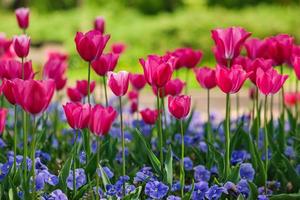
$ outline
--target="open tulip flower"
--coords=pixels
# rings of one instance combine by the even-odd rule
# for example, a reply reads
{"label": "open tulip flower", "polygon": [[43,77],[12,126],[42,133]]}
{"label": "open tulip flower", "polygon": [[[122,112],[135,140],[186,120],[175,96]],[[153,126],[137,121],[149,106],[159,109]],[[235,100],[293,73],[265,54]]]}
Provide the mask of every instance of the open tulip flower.
{"label": "open tulip flower", "polygon": [[67,95],[72,102],[79,102],[81,101],[83,96],[82,95],[78,89],[77,88],[73,88],[69,87],[67,89]]}
{"label": "open tulip flower", "polygon": [[246,40],[244,45],[246,49],[248,58],[251,58],[249,59],[253,60],[257,58],[264,58],[267,51],[267,42],[265,40],[261,40],[257,38],[249,38],[251,39]]}
{"label": "open tulip flower", "polygon": [[146,85],[146,81],[144,75],[145,74],[136,74],[130,73],[129,77],[131,85],[137,90],[141,90]]}
{"label": "open tulip flower", "polygon": [[89,104],[73,103],[67,103],[67,104],[63,106],[64,111],[68,122],[71,128],[72,127],[74,129],[82,129],[87,128],[89,124],[91,108]]}

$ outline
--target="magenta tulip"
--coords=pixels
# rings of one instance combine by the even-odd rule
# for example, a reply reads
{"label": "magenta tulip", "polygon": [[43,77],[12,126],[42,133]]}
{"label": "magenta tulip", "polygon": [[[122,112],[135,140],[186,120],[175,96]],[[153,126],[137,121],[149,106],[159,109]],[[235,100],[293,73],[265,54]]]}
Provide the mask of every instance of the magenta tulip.
{"label": "magenta tulip", "polygon": [[194,70],[196,77],[196,78],[198,82],[201,86],[202,87],[206,89],[211,89],[215,87],[216,85],[216,79],[215,70],[207,67],[202,67],[204,68],[199,68]]}
{"label": "magenta tulip", "polygon": [[2,134],[5,128],[6,123],[6,119],[8,111],[6,108],[0,108],[0,134]]}
{"label": "magenta tulip", "polygon": [[15,86],[16,102],[27,112],[34,115],[41,113],[47,109],[50,102],[53,96],[55,89],[55,83],[53,79],[39,81],[31,79],[29,80],[15,79]]}
{"label": "magenta tulip", "polygon": [[144,75],[145,74],[134,74],[130,73],[129,77],[131,85],[137,90],[141,90],[145,86],[146,82]]}
{"label": "magenta tulip", "polygon": [[111,51],[115,54],[120,54],[124,53],[126,49],[126,45],[123,43],[118,42],[120,43],[115,43],[111,45]]}
{"label": "magenta tulip", "polygon": [[252,74],[249,75],[249,79],[253,82],[251,83],[256,84],[256,72],[258,68],[260,68],[265,71],[271,68],[272,68],[273,60],[269,59],[257,58],[248,64],[244,69],[247,72]]}
{"label": "magenta tulip", "polygon": [[118,62],[119,56],[118,54],[109,53],[107,54],[103,54],[95,60],[94,59],[91,63],[92,67],[97,74],[101,76],[105,76],[106,75],[108,71],[114,71],[115,68]]}
{"label": "magenta tulip", "polygon": [[111,126],[115,119],[117,115],[117,113],[114,108],[110,106],[105,108],[104,107],[100,105],[97,105],[93,107],[90,114],[89,127],[90,131],[94,134],[98,136],[104,135],[108,134],[109,130],[110,130]]}
{"label": "magenta tulip", "polygon": [[91,108],[89,104],[74,103],[70,103],[70,102],[65,105],[63,105],[63,108],[68,122],[71,128],[76,129],[83,129],[88,127],[90,118]]}
{"label": "magenta tulip", "polygon": [[22,29],[27,29],[29,25],[29,18],[30,12],[29,8],[20,8],[16,9],[15,13],[19,27]]}
{"label": "magenta tulip", "polygon": [[189,68],[193,68],[201,61],[203,54],[200,50],[198,51],[191,48],[178,48],[180,49],[176,49],[173,53],[172,51],[171,55],[178,58],[178,62],[176,64],[175,69],[178,69],[184,67]]}
{"label": "magenta tulip", "polygon": [[260,91],[262,93],[265,95],[274,94],[278,92],[288,78],[288,75],[282,75],[278,73],[275,69],[271,68],[265,71],[263,69],[259,68],[258,68],[256,72],[256,84]]}
{"label": "magenta tulip", "polygon": [[44,79],[51,79],[55,80],[56,88],[56,90],[62,90],[65,85],[67,81],[67,78],[65,77],[65,73],[67,69],[67,63],[62,60],[63,59],[50,57],[49,58],[45,64],[43,70],[43,75]]}
{"label": "magenta tulip", "polygon": [[103,17],[99,16],[94,20],[94,29],[102,33],[103,35],[105,31],[105,21]]}
{"label": "magenta tulip", "polygon": [[245,81],[249,76],[252,73],[248,73],[243,70],[242,66],[238,65],[234,65],[230,68],[227,68],[223,66],[217,65],[216,72],[216,81],[217,85],[223,92],[227,94],[231,93],[235,93],[239,91]]}
{"label": "magenta tulip", "polygon": [[11,103],[13,105],[17,104],[16,103],[16,97],[15,82],[12,80],[10,80],[4,79],[2,85],[2,91],[4,95],[10,104]]}
{"label": "magenta tulip", "polygon": [[292,63],[296,76],[299,81],[300,79],[300,56],[295,56]]}
{"label": "magenta tulip", "polygon": [[[77,80],[76,83],[76,89],[80,92],[83,97],[86,97],[88,94],[88,81],[86,80]],[[94,90],[96,85],[95,81],[92,81],[90,84],[90,92],[91,94]]]}
{"label": "magenta tulip", "polygon": [[[0,78],[3,79],[7,79],[11,80],[17,78],[22,79],[22,63],[19,62],[15,60],[9,59],[11,60],[4,60],[0,61]],[[32,67],[32,62],[30,61],[28,61],[23,64],[24,66],[24,80],[31,79],[35,78],[34,77],[34,73]]]}
{"label": "magenta tulip", "polygon": [[29,53],[30,43],[30,38],[28,36],[24,35],[19,35],[21,36],[15,36],[13,40],[13,44],[15,52],[16,53],[18,57],[23,58],[27,57]]}
{"label": "magenta tulip", "polygon": [[162,57],[155,55],[149,55],[146,61],[144,59],[140,59],[140,62],[143,67],[144,73],[145,78],[149,85],[159,88],[163,87],[171,78],[174,68],[178,59],[174,57],[166,56]]}
{"label": "magenta tulip", "polygon": [[222,29],[218,29],[212,30],[212,37],[216,45],[214,50],[216,58],[218,62],[218,63],[223,65],[228,66],[228,62],[232,61],[235,58],[240,54],[241,48],[248,37],[252,34],[239,27],[229,27],[231,28]]}
{"label": "magenta tulip", "polygon": [[82,94],[80,92],[77,88],[67,88],[67,95],[72,102],[80,102],[82,98]]}
{"label": "magenta tulip", "polygon": [[128,98],[131,100],[137,100],[139,95],[138,91],[134,90],[132,90],[128,92]]}
{"label": "magenta tulip", "polygon": [[153,125],[155,124],[157,120],[158,114],[159,111],[157,110],[152,110],[148,108],[145,109],[141,111],[140,112],[141,115],[143,120],[146,124]]}
{"label": "magenta tulip", "polygon": [[246,49],[248,58],[249,58],[253,60],[257,58],[262,58],[266,54],[267,48],[267,44],[265,40],[261,40],[256,38],[251,38],[247,40],[244,45]]}
{"label": "magenta tulip", "polygon": [[110,37],[109,35],[102,35],[101,31],[93,30],[92,30],[84,34],[84,33],[78,31],[75,38],[76,48],[82,59],[83,59],[88,62],[90,62],[98,58],[102,53]]}
{"label": "magenta tulip", "polygon": [[176,96],[180,94],[185,86],[185,83],[179,79],[175,79],[173,80],[169,80],[165,86],[164,88],[165,92],[165,96],[166,95]]}
{"label": "magenta tulip", "polygon": [[112,91],[115,95],[120,97],[125,95],[128,89],[129,83],[129,73],[126,71],[121,71],[117,73],[111,72],[108,73],[108,85]]}
{"label": "magenta tulip", "polygon": [[293,92],[286,92],[284,95],[284,101],[286,105],[291,107],[296,105],[298,100],[297,93]]}
{"label": "magenta tulip", "polygon": [[169,96],[168,99],[168,107],[169,111],[174,117],[178,119],[182,119],[186,117],[187,117],[188,113],[189,115],[191,104],[191,97],[189,96],[183,95],[179,95],[181,96]]}
{"label": "magenta tulip", "polygon": [[5,35],[0,33],[0,58],[8,51],[11,45],[12,41],[6,38]]}

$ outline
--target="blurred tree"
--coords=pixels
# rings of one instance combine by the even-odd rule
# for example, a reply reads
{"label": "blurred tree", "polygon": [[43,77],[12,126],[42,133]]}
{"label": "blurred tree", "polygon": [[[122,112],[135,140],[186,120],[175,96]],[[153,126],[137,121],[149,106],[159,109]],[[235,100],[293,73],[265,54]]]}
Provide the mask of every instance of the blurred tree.
{"label": "blurred tree", "polygon": [[218,5],[223,6],[227,8],[239,8],[243,7],[256,5],[264,3],[265,4],[271,4],[269,3],[276,4],[281,4],[286,5],[295,3],[299,3],[299,0],[206,0],[208,5],[210,6],[214,6]]}

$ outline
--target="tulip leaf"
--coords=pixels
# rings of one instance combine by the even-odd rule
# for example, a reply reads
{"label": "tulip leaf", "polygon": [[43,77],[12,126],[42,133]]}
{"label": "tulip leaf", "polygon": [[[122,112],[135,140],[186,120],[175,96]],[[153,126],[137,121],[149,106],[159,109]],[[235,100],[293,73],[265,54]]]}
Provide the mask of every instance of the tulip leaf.
{"label": "tulip leaf", "polygon": [[216,150],[214,146],[212,144],[208,143],[209,149],[210,154],[214,156],[211,157],[215,157],[218,169],[220,173],[220,176],[223,177],[224,177],[224,173],[225,163],[224,156],[222,156],[220,152]]}
{"label": "tulip leaf", "polygon": [[285,122],[284,120],[284,116],[282,113],[279,119],[279,125],[278,129],[279,131],[277,136],[277,140],[280,152],[280,153],[284,153],[285,145],[285,133],[284,126]]}
{"label": "tulip leaf", "polygon": [[173,180],[173,159],[172,150],[171,146],[169,146],[168,151],[166,155],[165,166],[166,175],[165,178],[166,178],[165,182],[166,182],[170,185],[168,186],[172,186]]}
{"label": "tulip leaf", "polygon": [[92,185],[96,184],[95,183],[94,179],[93,181],[91,181],[87,184],[81,187],[77,192],[75,197],[72,198],[75,200],[77,200],[82,199],[83,196],[83,199],[90,199],[91,197],[89,196],[93,196],[90,194],[95,192],[94,191],[90,189]]}
{"label": "tulip leaf", "polygon": [[257,199],[258,195],[258,193],[257,186],[253,183],[254,182],[248,181],[248,185],[250,190],[249,198],[247,199]]}
{"label": "tulip leaf", "polygon": [[239,169],[240,169],[239,165],[232,167],[229,175],[227,179],[227,181],[236,182],[238,181],[239,177]]}
{"label": "tulip leaf", "polygon": [[300,199],[300,195],[299,193],[295,194],[297,193],[293,194],[282,194],[274,195],[269,198],[271,200],[288,200],[286,199],[291,200],[298,200]]}

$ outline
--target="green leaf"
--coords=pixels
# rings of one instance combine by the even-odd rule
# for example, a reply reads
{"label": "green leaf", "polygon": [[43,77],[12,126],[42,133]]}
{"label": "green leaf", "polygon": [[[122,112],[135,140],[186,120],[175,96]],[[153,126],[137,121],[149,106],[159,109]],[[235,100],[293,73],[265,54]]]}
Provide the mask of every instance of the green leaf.
{"label": "green leaf", "polygon": [[238,200],[245,200],[245,198],[240,194],[237,199]]}
{"label": "green leaf", "polygon": [[296,129],[297,124],[295,119],[290,109],[288,108],[286,108],[287,112],[288,119],[291,129],[291,130],[295,131]]}
{"label": "green leaf", "polygon": [[220,152],[217,150],[215,148],[212,144],[208,143],[209,151],[212,156],[213,154],[213,157],[215,157],[218,169],[220,172],[220,177],[224,177],[225,162],[224,157],[225,156],[222,156]]}
{"label": "green leaf", "polygon": [[248,183],[250,190],[249,198],[247,199],[257,199],[258,195],[258,192],[257,187],[253,182],[249,181],[248,182]]}
{"label": "green leaf", "polygon": [[161,164],[159,160],[149,147],[148,147],[147,143],[144,138],[140,131],[137,128],[135,132],[134,132],[142,142],[145,149],[146,149],[147,153],[147,155],[155,172],[161,175],[162,174],[161,169],[160,171]]}
{"label": "green leaf", "polygon": [[165,165],[166,177],[165,175],[166,179],[166,182],[171,186],[172,186],[173,180],[173,159],[172,150],[171,146],[169,146],[168,151],[166,156]]}
{"label": "green leaf", "polygon": [[239,177],[239,170],[240,166],[238,165],[236,166],[235,166],[231,168],[231,172],[228,177],[227,180],[227,181],[236,182],[238,181]]}
{"label": "green leaf", "polygon": [[[84,194],[88,193],[86,194],[91,194],[86,192],[90,192],[92,191],[94,194],[94,190],[91,190],[90,191],[91,186],[95,184],[95,181],[90,181],[89,183],[85,185],[80,188],[79,189],[76,194],[76,196],[72,199],[77,200],[81,199],[84,195]],[[82,198],[85,199],[87,198]]]}
{"label": "green leaf", "polygon": [[13,200],[18,199],[19,199],[19,198],[16,186],[14,184],[11,177],[8,179],[10,187],[9,192],[9,198],[11,199],[15,199]]}
{"label": "green leaf", "polygon": [[284,115],[282,114],[279,119],[279,125],[278,129],[279,131],[277,136],[277,140],[280,152],[280,153],[284,153],[285,145],[285,133],[284,126],[285,122],[284,119]]}
{"label": "green leaf", "polygon": [[270,197],[270,200],[299,200],[300,198],[300,194],[298,193],[296,194],[282,194],[274,195]]}
{"label": "green leaf", "polygon": [[254,145],[254,149],[256,158],[258,158],[257,161],[258,165],[258,169],[256,175],[256,182],[258,185],[262,185],[265,184],[266,180],[266,176],[264,172],[264,164],[262,160],[260,159],[261,157],[259,153],[256,145]]}
{"label": "green leaf", "polygon": [[190,190],[186,193],[182,199],[183,200],[190,200],[193,192],[194,190],[194,179],[192,182],[192,186]]}
{"label": "green leaf", "polygon": [[139,199],[142,190],[142,186],[137,187],[134,191],[133,191],[124,197],[123,200],[139,200],[140,198]]}

